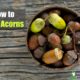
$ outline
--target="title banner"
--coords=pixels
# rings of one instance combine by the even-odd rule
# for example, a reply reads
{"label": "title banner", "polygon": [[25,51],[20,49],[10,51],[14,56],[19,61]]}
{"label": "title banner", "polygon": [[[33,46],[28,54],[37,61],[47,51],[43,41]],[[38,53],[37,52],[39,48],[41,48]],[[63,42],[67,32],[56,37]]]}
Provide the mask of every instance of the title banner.
{"label": "title banner", "polygon": [[25,10],[13,10],[9,9],[11,10],[0,10],[0,29],[10,29],[8,30],[13,29],[21,29],[25,28]]}

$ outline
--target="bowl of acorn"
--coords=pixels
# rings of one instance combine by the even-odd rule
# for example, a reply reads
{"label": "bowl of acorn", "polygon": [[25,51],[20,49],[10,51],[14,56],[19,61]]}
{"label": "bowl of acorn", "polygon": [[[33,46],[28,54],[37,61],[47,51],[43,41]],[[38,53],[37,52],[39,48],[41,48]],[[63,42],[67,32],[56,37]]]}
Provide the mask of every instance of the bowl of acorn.
{"label": "bowl of acorn", "polygon": [[30,52],[36,61],[38,61],[41,65],[46,66],[46,67],[55,69],[56,68],[67,68],[71,66],[75,66],[73,65],[79,62],[78,61],[79,57],[78,58],[80,51],[80,19],[77,14],[76,12],[66,8],[60,7],[50,7],[48,8],[43,10],[36,15],[32,20],[28,28],[27,37],[27,44]]}

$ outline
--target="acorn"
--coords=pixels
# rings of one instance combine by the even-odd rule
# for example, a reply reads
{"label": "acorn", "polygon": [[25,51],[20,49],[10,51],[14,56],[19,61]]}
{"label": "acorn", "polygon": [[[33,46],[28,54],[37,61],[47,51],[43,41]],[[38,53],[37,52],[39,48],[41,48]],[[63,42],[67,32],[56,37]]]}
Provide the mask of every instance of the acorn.
{"label": "acorn", "polygon": [[33,33],[37,33],[41,31],[45,26],[45,22],[42,18],[38,18],[34,20],[31,25],[30,29]]}
{"label": "acorn", "polygon": [[60,45],[61,41],[60,37],[56,34],[55,33],[51,33],[48,37],[48,42],[52,44],[54,46]]}
{"label": "acorn", "polygon": [[74,50],[69,50],[71,51],[66,51],[68,52],[64,55],[63,59],[63,63],[65,66],[69,66],[73,64],[77,59],[77,55]]}
{"label": "acorn", "polygon": [[63,51],[61,49],[57,48],[56,48],[52,50],[50,50],[45,53],[44,54],[42,58],[42,61],[46,64],[52,64],[57,62],[62,59],[63,55]]}
{"label": "acorn", "polygon": [[57,29],[61,30],[65,29],[66,25],[66,24],[62,17],[61,18],[58,14],[54,13],[51,13],[49,16],[48,20],[51,25]]}
{"label": "acorn", "polygon": [[71,42],[72,38],[68,35],[64,35],[62,38],[62,44],[69,44]]}
{"label": "acorn", "polygon": [[74,31],[79,31],[80,29],[80,23],[78,22],[71,21],[68,23],[68,27],[69,27]]}
{"label": "acorn", "polygon": [[46,43],[46,39],[43,35],[39,35],[38,38],[39,45],[42,46]]}
{"label": "acorn", "polygon": [[38,59],[40,59],[44,53],[45,51],[43,47],[38,47],[38,48],[34,50],[34,57]]}
{"label": "acorn", "polygon": [[38,36],[36,35],[34,35],[30,37],[28,44],[29,48],[32,50],[36,49],[39,45],[38,40]]}

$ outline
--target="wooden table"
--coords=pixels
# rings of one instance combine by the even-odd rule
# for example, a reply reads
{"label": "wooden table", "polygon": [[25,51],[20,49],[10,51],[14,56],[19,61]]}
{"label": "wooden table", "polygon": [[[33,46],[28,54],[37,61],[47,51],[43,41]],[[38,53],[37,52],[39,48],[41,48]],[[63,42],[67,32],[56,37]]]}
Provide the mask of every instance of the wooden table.
{"label": "wooden table", "polygon": [[9,8],[20,9],[25,9],[26,11],[26,20],[27,18],[26,25],[26,29],[20,30],[0,30],[0,80],[69,80],[72,71],[77,71],[77,74],[79,74],[80,68],[79,64],[80,64],[79,62],[77,67],[77,65],[74,67],[70,69],[53,70],[51,69],[46,68],[39,65],[39,63],[34,60],[32,56],[29,52],[28,49],[27,50],[25,43],[26,45],[26,38],[27,28],[33,16],[37,13],[44,8],[51,6],[57,6],[55,5],[71,8],[69,9],[73,9],[73,10],[78,12],[79,15],[80,11],[80,0],[0,0],[0,8],[7,8],[5,9]]}

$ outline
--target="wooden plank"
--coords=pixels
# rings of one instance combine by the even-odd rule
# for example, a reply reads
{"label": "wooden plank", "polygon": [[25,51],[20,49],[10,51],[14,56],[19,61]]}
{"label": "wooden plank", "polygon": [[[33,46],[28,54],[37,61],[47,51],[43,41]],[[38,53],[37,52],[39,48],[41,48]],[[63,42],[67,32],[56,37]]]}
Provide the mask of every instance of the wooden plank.
{"label": "wooden plank", "polygon": [[24,30],[0,30],[0,38],[4,38],[13,37],[22,37],[26,36],[27,32],[27,29],[22,29]]}
{"label": "wooden plank", "polygon": [[25,46],[26,42],[21,43],[23,42],[18,42],[12,41],[10,42],[0,42],[0,48],[9,48],[14,47],[12,48],[17,47],[25,47],[23,46],[27,47]]}
{"label": "wooden plank", "polygon": [[24,45],[24,47],[27,42],[26,41],[26,37],[18,37],[16,38],[0,38],[0,47],[4,47],[13,46]]}
{"label": "wooden plank", "polygon": [[31,58],[32,57],[31,53],[27,51],[28,52],[12,52],[4,53],[0,53],[0,59],[13,58]]}
{"label": "wooden plank", "polygon": [[[45,74],[47,75],[43,74],[39,75],[41,74],[32,74],[24,73],[18,72],[20,73],[16,72],[11,72],[7,73],[1,73],[0,75],[0,79],[4,78],[2,79],[7,80],[7,79],[10,80],[8,79],[13,80],[14,77],[14,80],[38,80],[36,79],[41,80],[54,80],[52,79],[57,80],[64,80],[63,77],[60,77],[64,74],[60,75],[62,74],[57,74],[57,78],[56,75],[52,74],[47,74],[49,75]],[[70,77],[70,74],[68,73],[66,74],[65,75],[65,80],[68,80],[68,77]],[[44,75],[44,79],[43,77]]]}
{"label": "wooden plank", "polygon": [[[74,71],[80,71],[80,63],[75,65],[77,65],[69,69],[66,68],[65,69],[51,69],[51,68],[43,67],[43,66],[39,65],[39,63],[32,58],[25,58],[25,59],[24,58],[20,58],[20,59],[0,59],[0,72],[9,72],[9,71],[13,71],[13,72],[24,72],[24,73],[30,73],[30,74],[52,74],[53,73],[54,74],[62,73],[63,74],[64,73],[72,72],[74,70]],[[78,66],[77,66],[78,65]]]}
{"label": "wooden plank", "polygon": [[[19,59],[15,58],[17,59],[0,59],[0,66],[9,66],[7,65],[12,66],[12,65],[14,66],[18,65],[16,66],[23,66],[21,65],[26,66],[26,65],[30,66],[36,66],[37,63],[34,59],[30,58],[17,58]],[[33,64],[34,65],[32,65],[32,64]]]}
{"label": "wooden plank", "polygon": [[16,47],[12,48],[0,48],[0,53],[7,53],[16,52],[14,53],[19,52],[27,52],[28,51],[26,47]]}
{"label": "wooden plank", "polygon": [[0,80],[42,80],[37,78],[39,78],[39,76],[32,74],[21,73],[17,73],[11,72],[13,73],[9,73],[5,74],[7,73],[0,74]]}
{"label": "wooden plank", "polygon": [[[37,65],[37,63],[32,59],[0,59],[0,78],[2,76],[3,79],[7,74],[7,77],[5,78],[7,78],[11,77],[12,79],[11,75],[13,74],[14,79],[16,74],[17,76],[15,77],[18,77],[18,75],[23,74],[24,74],[28,75],[29,78],[29,75],[27,74],[32,74],[33,75],[33,79],[35,79],[34,76],[35,78],[36,74],[39,79],[41,76],[41,80],[43,79],[44,80],[44,79],[47,80],[53,80],[53,78],[56,80],[60,79],[59,80],[67,79],[69,77],[72,71],[70,71],[70,73],[66,72],[59,72],[59,70],[55,71],[54,69],[52,70],[53,69],[50,70],[49,68],[49,70]],[[62,71],[64,71],[63,69]],[[69,71],[68,69],[67,71]],[[21,75],[20,77],[22,77]]]}
{"label": "wooden plank", "polygon": [[1,0],[0,3],[0,8],[12,8],[16,9],[16,8],[20,9],[24,9],[25,5],[25,0]]}
{"label": "wooden plank", "polygon": [[13,52],[27,52],[28,50],[26,46],[26,41],[25,37],[22,37],[18,38],[0,38],[0,53],[7,53],[10,52],[8,53]]}
{"label": "wooden plank", "polygon": [[13,58],[11,59],[15,58],[17,59],[20,58],[32,58],[32,57],[31,53],[27,52],[11,52],[5,53],[7,52],[3,53],[0,53],[0,59],[9,59]]}
{"label": "wooden plank", "polygon": [[26,40],[26,36],[24,37],[16,37],[10,38],[4,37],[6,38],[0,38],[0,42],[8,42],[12,41],[17,42],[24,42]]}

